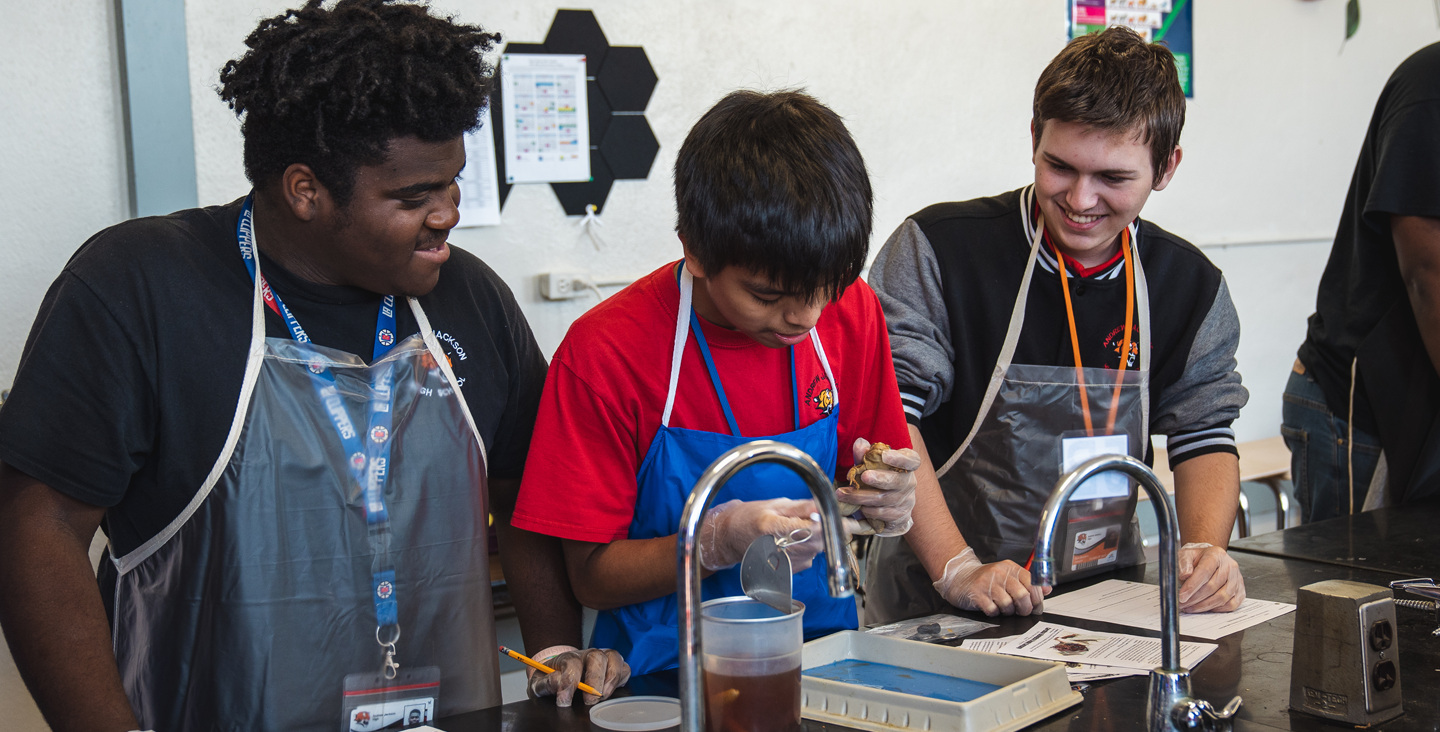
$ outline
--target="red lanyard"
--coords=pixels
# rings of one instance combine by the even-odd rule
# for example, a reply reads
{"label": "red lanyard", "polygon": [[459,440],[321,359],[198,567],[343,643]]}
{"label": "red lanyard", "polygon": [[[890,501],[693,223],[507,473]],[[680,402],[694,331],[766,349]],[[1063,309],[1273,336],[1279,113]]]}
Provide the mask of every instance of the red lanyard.
{"label": "red lanyard", "polygon": [[[1131,249],[1129,227],[1122,231],[1121,246],[1126,274],[1126,313],[1124,325],[1124,335],[1117,374],[1115,388],[1109,410],[1105,434],[1113,434],[1118,412],[1120,390],[1130,353],[1135,297],[1135,280]],[[1067,314],[1083,417],[1087,434],[1093,436],[1094,429],[1084,377],[1074,312],[1070,295],[1068,271],[1063,258],[1056,247],[1057,260],[1062,277],[1062,288]]]}

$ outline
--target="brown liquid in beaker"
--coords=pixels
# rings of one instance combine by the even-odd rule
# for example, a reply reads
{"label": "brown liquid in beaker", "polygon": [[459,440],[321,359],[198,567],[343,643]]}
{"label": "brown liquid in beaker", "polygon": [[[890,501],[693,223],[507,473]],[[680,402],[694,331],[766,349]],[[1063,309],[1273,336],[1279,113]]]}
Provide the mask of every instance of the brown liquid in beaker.
{"label": "brown liquid in beaker", "polygon": [[801,716],[801,669],[797,665],[792,670],[776,674],[748,676],[732,676],[706,671],[703,677],[706,700],[706,732],[792,732],[798,729]]}

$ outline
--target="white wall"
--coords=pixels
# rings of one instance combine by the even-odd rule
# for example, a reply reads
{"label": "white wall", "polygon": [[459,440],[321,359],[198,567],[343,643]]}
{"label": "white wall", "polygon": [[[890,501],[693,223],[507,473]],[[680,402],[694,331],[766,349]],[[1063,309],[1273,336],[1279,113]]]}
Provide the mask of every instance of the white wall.
{"label": "white wall", "polygon": [[93,233],[126,217],[128,202],[113,0],[48,0],[42,3],[0,0],[0,95],[0,314],[0,388],[9,388],[26,337],[44,293],[75,249]]}
{"label": "white wall", "polygon": [[[484,257],[513,286],[544,350],[552,352],[568,327],[594,300],[552,303],[538,297],[536,275],[555,270],[588,272],[601,281],[635,277],[678,255],[669,172],[687,129],[719,97],[735,87],[805,87],[845,116],[871,167],[877,198],[875,248],[910,213],[932,202],[997,193],[1029,181],[1028,108],[1035,78],[1064,41],[1063,3],[1053,0],[775,2],[747,0],[719,4],[689,0],[597,0],[590,4],[612,44],[642,44],[661,78],[646,114],[662,146],[648,181],[617,181],[604,210],[603,252],[584,240],[545,184],[515,187],[498,228],[456,230],[451,241]],[[1392,69],[1415,49],[1440,39],[1431,0],[1367,2],[1360,32],[1341,52],[1344,4],[1338,0],[1196,0],[1196,91],[1182,140],[1186,156],[1171,189],[1154,197],[1144,215],[1203,246],[1247,244],[1208,251],[1226,271],[1245,327],[1240,362],[1253,399],[1236,426],[1242,440],[1277,434],[1280,390],[1313,302],[1315,288],[1375,98]],[[245,193],[237,122],[213,94],[217,69],[244,49],[241,42],[258,18],[281,11],[290,0],[241,3],[187,2],[200,198],[205,204],[230,200]],[[542,41],[555,9],[550,3],[443,0],[436,5],[520,41]]]}

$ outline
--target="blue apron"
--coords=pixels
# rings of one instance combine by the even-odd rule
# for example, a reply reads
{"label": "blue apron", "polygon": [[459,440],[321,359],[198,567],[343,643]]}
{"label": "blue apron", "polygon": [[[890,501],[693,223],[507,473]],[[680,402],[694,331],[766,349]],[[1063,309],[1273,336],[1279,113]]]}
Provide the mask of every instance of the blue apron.
{"label": "blue apron", "polygon": [[[799,395],[795,379],[794,347],[790,354],[795,431],[764,437],[741,436],[701,327],[691,305],[693,278],[681,267],[681,297],[665,412],[637,476],[637,499],[628,539],[648,539],[677,534],[683,505],[702,472],[719,456],[733,447],[758,439],[779,440],[795,446],[810,454],[824,470],[833,475],[837,464],[838,390],[816,330],[811,329],[810,340],[837,397],[829,416],[801,429]],[[592,639],[592,646],[614,648],[622,653],[636,676],[678,666],[678,605],[674,593],[664,597],[599,613]],[[669,427],[684,348],[690,331],[694,333],[730,429],[730,434]],[[807,640],[858,626],[854,598],[836,599],[829,596],[822,552],[809,569],[794,575],[794,597],[805,604],[804,632]],[[809,499],[813,497],[804,482],[786,467],[760,464],[735,475],[712,500],[712,507],[731,500],[751,501],[776,498]],[[737,566],[714,574],[702,582],[703,599],[743,595]]]}

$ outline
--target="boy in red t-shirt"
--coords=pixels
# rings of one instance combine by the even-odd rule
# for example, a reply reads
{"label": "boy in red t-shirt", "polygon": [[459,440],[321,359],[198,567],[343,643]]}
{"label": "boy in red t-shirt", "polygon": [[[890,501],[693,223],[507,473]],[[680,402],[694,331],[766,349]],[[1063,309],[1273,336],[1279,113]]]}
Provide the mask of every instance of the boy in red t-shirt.
{"label": "boy in red t-shirt", "polygon": [[[908,472],[865,471],[865,489],[839,488],[839,497],[881,526],[881,535],[901,535],[910,528],[918,457],[910,445],[879,301],[860,276],[871,231],[872,193],[861,155],[839,117],[813,98],[798,92],[763,93],[733,92],[702,117],[679,150],[675,173],[679,236],[685,257],[646,276],[576,320],[551,364],[512,525],[561,538],[574,591],[584,605],[602,610],[591,643],[621,650],[637,675],[677,665],[676,538],[682,507],[700,473],[729,448],[761,437],[785,441],[803,449],[840,481],[874,440],[892,445],[883,460]],[[815,508],[805,483],[783,466],[763,465],[744,470],[723,487],[701,525],[700,540],[704,598],[742,595],[736,566],[753,538],[818,527],[810,517]],[[854,601],[830,599],[818,554],[824,547],[817,537],[787,549],[796,570],[794,596],[806,605],[805,631],[807,638],[857,626]]]}

